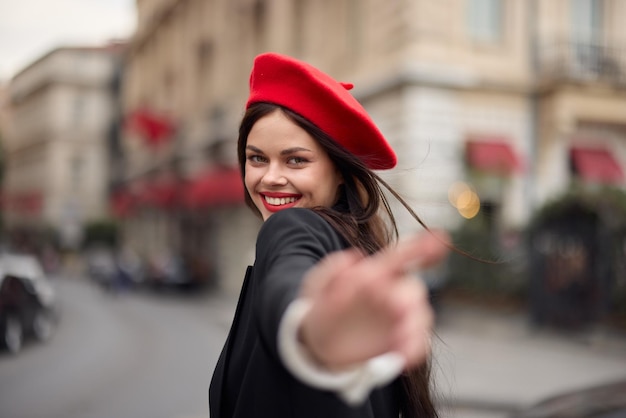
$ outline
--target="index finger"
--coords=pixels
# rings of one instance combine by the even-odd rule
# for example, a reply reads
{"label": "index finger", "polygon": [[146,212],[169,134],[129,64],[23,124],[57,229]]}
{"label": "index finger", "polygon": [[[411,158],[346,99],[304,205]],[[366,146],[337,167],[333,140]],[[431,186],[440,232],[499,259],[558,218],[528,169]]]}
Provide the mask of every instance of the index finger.
{"label": "index finger", "polygon": [[430,267],[437,264],[443,260],[449,251],[449,235],[443,231],[433,231],[425,234],[415,235],[401,241],[394,247],[388,247],[374,256],[391,267],[393,271],[399,274]]}

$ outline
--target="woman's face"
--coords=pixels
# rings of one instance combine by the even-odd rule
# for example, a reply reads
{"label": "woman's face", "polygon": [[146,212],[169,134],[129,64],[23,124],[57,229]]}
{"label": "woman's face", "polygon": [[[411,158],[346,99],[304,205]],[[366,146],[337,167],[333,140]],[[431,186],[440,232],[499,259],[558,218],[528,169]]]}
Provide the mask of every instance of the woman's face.
{"label": "woman's face", "polygon": [[246,147],[245,185],[254,203],[262,215],[263,220],[267,220],[274,212],[292,207],[310,208],[318,206],[330,207],[336,202],[339,186],[342,182],[342,178],[327,154],[315,140],[303,129],[293,122],[282,112],[278,110],[263,117],[256,122],[248,135]]}

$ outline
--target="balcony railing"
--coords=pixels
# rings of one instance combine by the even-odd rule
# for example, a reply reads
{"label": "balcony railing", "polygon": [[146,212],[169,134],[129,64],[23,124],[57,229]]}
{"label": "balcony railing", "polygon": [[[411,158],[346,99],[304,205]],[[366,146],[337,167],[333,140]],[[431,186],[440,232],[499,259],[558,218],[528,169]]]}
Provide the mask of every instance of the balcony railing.
{"label": "balcony railing", "polygon": [[626,48],[593,43],[586,43],[566,41],[546,44],[539,48],[538,61],[538,72],[541,81],[548,82],[570,81],[577,82],[598,82],[626,86]]}

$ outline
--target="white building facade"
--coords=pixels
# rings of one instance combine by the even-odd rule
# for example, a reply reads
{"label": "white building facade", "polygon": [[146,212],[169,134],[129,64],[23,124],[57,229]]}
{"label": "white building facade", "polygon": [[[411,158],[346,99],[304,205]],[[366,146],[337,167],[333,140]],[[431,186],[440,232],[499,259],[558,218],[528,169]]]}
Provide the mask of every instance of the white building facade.
{"label": "white building facade", "polygon": [[80,245],[85,223],[109,217],[108,191],[109,177],[109,147],[113,123],[117,117],[118,105],[113,89],[115,78],[119,72],[121,45],[113,44],[102,47],[71,47],[52,50],[15,75],[9,85],[9,98],[11,109],[11,128],[4,140],[6,167],[3,192],[4,200],[5,225],[8,230],[53,230],[64,247],[75,248]]}

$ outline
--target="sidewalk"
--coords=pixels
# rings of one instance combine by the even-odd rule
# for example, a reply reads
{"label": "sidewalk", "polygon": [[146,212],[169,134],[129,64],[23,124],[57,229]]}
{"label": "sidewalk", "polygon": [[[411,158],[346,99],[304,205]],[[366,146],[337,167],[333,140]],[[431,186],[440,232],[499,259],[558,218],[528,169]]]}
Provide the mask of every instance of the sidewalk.
{"label": "sidewalk", "polygon": [[[435,393],[441,404],[440,413],[442,418],[508,418],[512,412],[566,391],[580,389],[594,385],[626,379],[626,334],[598,328],[592,332],[569,334],[547,329],[534,329],[530,326],[526,312],[518,310],[495,310],[457,303],[444,303],[438,315],[434,348],[433,372],[436,386]],[[236,302],[233,296],[217,294],[209,298],[214,320],[224,328],[225,332],[229,329]]]}
{"label": "sidewalk", "polygon": [[478,307],[458,304],[444,304],[439,315],[437,330],[438,338],[434,344],[434,368],[436,392],[443,402],[442,418],[486,418],[507,417],[512,411],[531,405],[548,397],[568,391],[620,380],[626,380],[626,336],[613,330],[603,329],[569,334],[547,329],[532,329],[525,312],[482,309]]}

